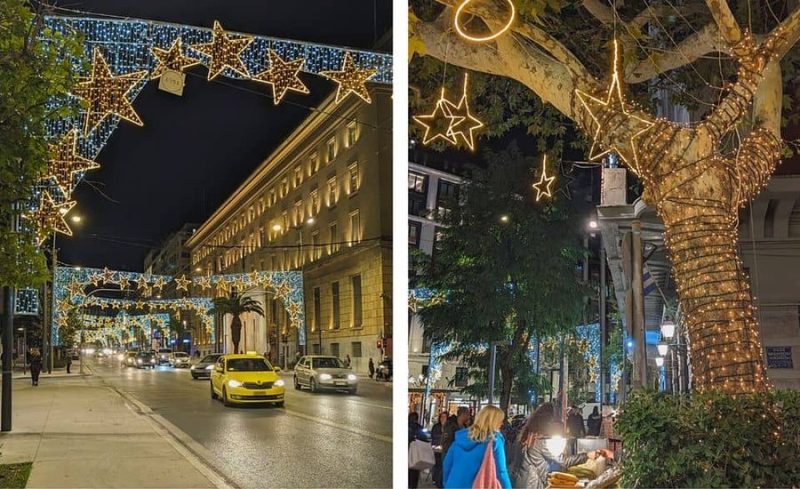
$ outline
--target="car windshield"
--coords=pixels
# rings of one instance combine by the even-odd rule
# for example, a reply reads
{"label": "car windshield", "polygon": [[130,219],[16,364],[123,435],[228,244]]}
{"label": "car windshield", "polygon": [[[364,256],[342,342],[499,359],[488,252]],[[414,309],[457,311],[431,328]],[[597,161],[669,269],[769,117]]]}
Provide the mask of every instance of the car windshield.
{"label": "car windshield", "polygon": [[338,358],[334,357],[323,357],[319,358],[312,358],[312,368],[344,368],[342,362]]}
{"label": "car windshield", "polygon": [[270,364],[263,358],[241,358],[237,359],[231,359],[227,361],[227,370],[232,371],[244,371],[248,372],[267,371],[271,371],[273,370]]}
{"label": "car windshield", "polygon": [[201,363],[213,363],[217,361],[220,355],[206,355],[201,361]]}
{"label": "car windshield", "polygon": [[176,358],[177,357],[188,357],[188,354],[184,352],[178,352],[174,354]]}
{"label": "car windshield", "polygon": [[137,356],[137,353],[135,352],[129,352],[126,356],[133,357]]}

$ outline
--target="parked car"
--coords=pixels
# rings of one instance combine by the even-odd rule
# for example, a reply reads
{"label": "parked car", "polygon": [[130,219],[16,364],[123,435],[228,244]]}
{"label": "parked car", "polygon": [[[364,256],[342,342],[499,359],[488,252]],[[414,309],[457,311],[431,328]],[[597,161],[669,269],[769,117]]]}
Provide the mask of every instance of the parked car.
{"label": "parked car", "polygon": [[294,389],[308,388],[313,392],[320,390],[345,390],[352,394],[357,393],[358,383],[358,378],[351,369],[345,366],[339,358],[332,356],[310,355],[301,358],[296,364],[294,372]]}
{"label": "parked car", "polygon": [[179,368],[183,367],[186,368],[190,367],[190,356],[185,352],[175,352],[170,355],[169,361],[169,365],[174,368]]}
{"label": "parked car", "polygon": [[159,365],[164,364],[169,364],[170,360],[173,350],[168,348],[163,348],[158,350],[157,355],[157,362]]}
{"label": "parked car", "polygon": [[204,378],[210,378],[210,376],[215,364],[221,355],[218,352],[204,356],[198,363],[190,367],[191,374],[193,379]]}
{"label": "parked car", "polygon": [[154,369],[157,363],[156,357],[150,352],[141,352],[136,355],[136,361],[135,366],[138,368],[149,368]]}
{"label": "parked car", "polygon": [[379,364],[376,370],[375,377],[379,380],[391,381],[393,374],[393,366],[392,359],[387,357]]}

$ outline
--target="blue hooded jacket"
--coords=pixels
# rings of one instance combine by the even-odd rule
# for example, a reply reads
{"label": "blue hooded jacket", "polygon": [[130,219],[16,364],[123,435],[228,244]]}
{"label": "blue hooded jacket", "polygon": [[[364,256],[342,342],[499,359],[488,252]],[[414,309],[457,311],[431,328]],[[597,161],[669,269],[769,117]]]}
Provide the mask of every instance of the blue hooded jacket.
{"label": "blue hooded jacket", "polygon": [[[477,442],[468,438],[469,429],[463,429],[456,432],[455,440],[448,450],[443,465],[443,480],[445,489],[466,489],[471,488],[480,468],[489,441]],[[497,431],[494,435],[493,451],[496,467],[497,476],[502,488],[508,489],[512,487],[507,468],[503,434]]]}

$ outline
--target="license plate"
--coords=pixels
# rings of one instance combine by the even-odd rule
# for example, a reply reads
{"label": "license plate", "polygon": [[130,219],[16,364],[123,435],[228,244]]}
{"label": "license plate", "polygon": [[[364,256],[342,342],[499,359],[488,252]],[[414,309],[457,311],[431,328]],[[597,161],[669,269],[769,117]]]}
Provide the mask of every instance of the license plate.
{"label": "license plate", "polygon": [[346,382],[344,381],[335,381],[335,385],[339,385],[342,386],[346,385]]}
{"label": "license plate", "polygon": [[266,391],[254,391],[254,395],[258,396],[262,396],[266,395]]}

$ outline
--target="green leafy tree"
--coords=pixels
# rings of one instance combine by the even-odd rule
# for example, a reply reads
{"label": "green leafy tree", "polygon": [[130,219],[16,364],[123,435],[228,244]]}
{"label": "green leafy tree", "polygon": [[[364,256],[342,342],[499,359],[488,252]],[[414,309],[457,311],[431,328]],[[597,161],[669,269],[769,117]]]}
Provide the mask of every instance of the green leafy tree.
{"label": "green leafy tree", "polygon": [[78,334],[81,330],[83,326],[77,308],[74,308],[69,311],[65,322],[59,327],[59,337],[62,346],[67,349],[71,349],[75,347],[75,342]]}
{"label": "green leafy tree", "polygon": [[241,295],[236,291],[232,291],[229,297],[214,298],[214,306],[208,313],[213,314],[232,315],[231,332],[231,339],[234,349],[234,353],[239,353],[239,345],[241,338],[241,333],[242,325],[240,316],[245,313],[254,313],[264,317],[264,312],[260,303],[251,297]]}
{"label": "green leafy tree", "polygon": [[[83,59],[82,43],[78,37],[65,37],[44,27],[43,20],[44,11],[31,11],[29,2],[22,0],[0,0],[0,285],[16,286],[37,286],[46,280],[47,270],[43,255],[36,245],[34,230],[24,228],[18,233],[9,233],[12,221],[19,218],[20,210],[13,210],[13,206],[27,204],[33,196],[33,187],[44,175],[49,157],[49,143],[46,137],[46,123],[71,114],[78,106],[67,104],[56,109],[48,105],[48,101],[65,96],[75,84],[77,75],[73,62],[81,63]],[[41,8],[42,2],[33,2]]]}
{"label": "green leafy tree", "polygon": [[565,200],[536,202],[530,187],[538,164],[527,158],[513,145],[505,151],[486,154],[486,169],[472,167],[469,183],[464,185],[462,206],[452,203],[450,212],[443,217],[442,237],[422,279],[424,286],[446,292],[447,300],[420,310],[426,333],[435,341],[446,341],[453,345],[447,357],[459,360],[471,368],[470,375],[475,381],[472,388],[478,395],[486,392],[486,374],[489,364],[489,342],[505,342],[498,347],[497,362],[501,409],[507,409],[514,385],[521,372],[532,370],[529,352],[534,337],[541,337],[578,324],[582,314],[585,291],[576,272],[576,265],[582,256],[577,221],[574,216],[573,201]]}

